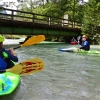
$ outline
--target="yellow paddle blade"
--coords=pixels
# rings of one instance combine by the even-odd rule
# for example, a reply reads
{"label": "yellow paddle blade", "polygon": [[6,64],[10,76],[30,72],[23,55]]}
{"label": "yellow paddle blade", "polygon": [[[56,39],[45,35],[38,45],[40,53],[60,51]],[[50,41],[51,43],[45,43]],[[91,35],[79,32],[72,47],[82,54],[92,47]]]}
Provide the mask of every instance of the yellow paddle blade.
{"label": "yellow paddle blade", "polygon": [[6,70],[8,72],[15,73],[13,74],[18,74],[22,76],[23,75],[27,75],[37,72],[42,71],[40,70],[44,69],[44,64],[42,60],[38,58],[33,58],[35,59],[30,59],[22,62],[11,68]]}
{"label": "yellow paddle blade", "polygon": [[20,46],[27,46],[31,45],[36,44],[45,40],[45,36],[43,35],[36,35],[38,36],[34,36],[29,39],[24,43]]}

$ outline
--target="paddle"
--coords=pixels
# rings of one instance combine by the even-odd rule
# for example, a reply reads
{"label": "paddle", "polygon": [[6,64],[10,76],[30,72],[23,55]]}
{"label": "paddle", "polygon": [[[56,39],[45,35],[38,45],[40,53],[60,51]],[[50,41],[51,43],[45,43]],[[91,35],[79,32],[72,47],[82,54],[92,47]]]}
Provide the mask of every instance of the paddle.
{"label": "paddle", "polygon": [[20,63],[9,69],[6,69],[6,72],[9,72],[23,76],[23,75],[27,75],[37,72],[42,71],[40,70],[44,69],[44,63],[41,59],[37,58],[31,58],[33,59],[29,59]]}
{"label": "paddle", "polygon": [[17,47],[14,47],[14,49],[21,48],[19,47],[27,46],[31,45],[36,44],[45,40],[45,36],[43,35],[36,35],[38,36],[34,36],[29,39],[24,43]]}
{"label": "paddle", "polygon": [[79,47],[79,41],[81,38],[81,36],[78,36],[77,39],[78,43],[77,41],[78,45]]}
{"label": "paddle", "polygon": [[[6,70],[7,71],[11,72],[16,74],[25,75],[35,72],[37,72],[42,69],[43,69],[44,65],[42,61],[41,60],[37,58],[38,59],[33,59],[25,61],[20,64],[18,64],[15,66],[11,68]],[[37,43],[42,41],[45,40],[45,36],[43,35],[36,35],[38,36],[34,36],[27,40],[26,42],[19,46],[14,48],[15,49],[25,46],[34,45],[32,44],[37,44]],[[28,61],[30,63],[26,65],[25,65]],[[5,70],[1,70],[1,72],[3,71]],[[30,65],[31,62],[31,67]],[[40,61],[40,65],[39,63]],[[24,65],[21,65],[22,64]]]}
{"label": "paddle", "polygon": [[[78,36],[77,39],[79,41],[81,38],[81,36]],[[79,43],[80,42],[78,42],[78,43]]]}

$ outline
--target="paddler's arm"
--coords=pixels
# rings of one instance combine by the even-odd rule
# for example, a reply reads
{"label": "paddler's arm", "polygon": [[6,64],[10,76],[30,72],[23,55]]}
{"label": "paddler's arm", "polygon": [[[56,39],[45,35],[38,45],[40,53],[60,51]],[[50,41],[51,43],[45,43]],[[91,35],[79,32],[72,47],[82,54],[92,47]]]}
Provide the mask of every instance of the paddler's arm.
{"label": "paddler's arm", "polygon": [[17,56],[17,55],[14,50],[15,49],[11,48],[9,50],[13,56]]}
{"label": "paddler's arm", "polygon": [[9,59],[10,59],[15,62],[18,62],[18,58],[16,53],[14,52],[13,48],[10,48],[8,52],[8,50],[4,51],[7,53]]}

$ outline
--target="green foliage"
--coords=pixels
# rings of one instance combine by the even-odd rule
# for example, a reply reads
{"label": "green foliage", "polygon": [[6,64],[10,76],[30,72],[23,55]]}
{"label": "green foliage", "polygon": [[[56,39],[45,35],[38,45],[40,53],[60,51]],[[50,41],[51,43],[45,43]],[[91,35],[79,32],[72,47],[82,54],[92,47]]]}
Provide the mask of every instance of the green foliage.
{"label": "green foliage", "polygon": [[[82,30],[83,34],[89,34],[87,35],[92,37],[91,41],[92,39],[93,43],[95,43],[99,44],[100,42],[100,37],[99,39],[100,35],[99,36],[100,33],[97,29],[97,27],[100,23],[100,14],[99,16],[100,8],[100,2],[98,2],[95,0],[91,0],[86,4],[84,6],[84,10],[83,25]],[[97,38],[98,36],[98,40]]]}
{"label": "green foliage", "polygon": [[[54,16],[54,17],[61,17],[61,15],[63,15],[62,13],[63,13],[59,8],[58,4],[54,4],[54,3],[47,3],[47,4],[45,4],[45,6],[40,6],[40,7],[36,8],[33,10],[34,13],[38,13],[38,14],[44,14],[49,16]],[[61,13],[59,14],[59,13]],[[62,14],[60,15],[60,14]]]}

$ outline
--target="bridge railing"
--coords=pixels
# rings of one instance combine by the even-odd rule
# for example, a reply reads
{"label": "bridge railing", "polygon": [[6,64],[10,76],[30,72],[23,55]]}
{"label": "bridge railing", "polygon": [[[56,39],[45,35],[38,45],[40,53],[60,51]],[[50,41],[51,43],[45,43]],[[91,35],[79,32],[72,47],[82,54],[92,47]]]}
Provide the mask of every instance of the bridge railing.
{"label": "bridge railing", "polygon": [[14,21],[18,21],[29,22],[34,24],[35,23],[45,24],[50,25],[54,25],[63,27],[76,28],[81,28],[81,23],[79,22],[66,19],[60,18],[49,16],[38,14],[28,12],[16,10],[8,9],[3,8],[5,9],[1,9],[6,11],[5,12],[5,13],[1,11],[0,14],[0,21],[2,19]]}

